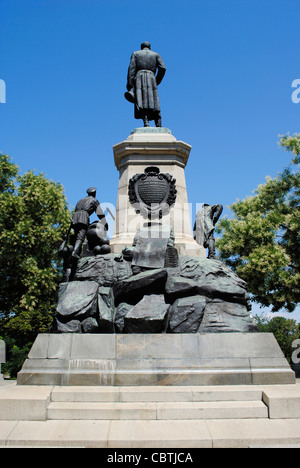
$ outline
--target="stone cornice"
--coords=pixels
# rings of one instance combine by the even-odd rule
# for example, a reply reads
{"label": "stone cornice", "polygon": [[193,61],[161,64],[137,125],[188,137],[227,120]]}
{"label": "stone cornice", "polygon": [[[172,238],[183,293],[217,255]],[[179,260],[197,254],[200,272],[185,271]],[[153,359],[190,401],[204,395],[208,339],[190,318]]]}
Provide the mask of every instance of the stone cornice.
{"label": "stone cornice", "polygon": [[182,141],[167,139],[169,141],[152,141],[147,134],[147,140],[143,142],[141,141],[130,141],[126,140],[113,146],[114,158],[115,164],[118,170],[122,164],[122,159],[131,156],[136,162],[139,160],[145,160],[146,155],[146,165],[149,156],[149,163],[152,158],[161,158],[165,164],[170,163],[181,163],[184,167],[187,163],[191,149],[191,146]]}

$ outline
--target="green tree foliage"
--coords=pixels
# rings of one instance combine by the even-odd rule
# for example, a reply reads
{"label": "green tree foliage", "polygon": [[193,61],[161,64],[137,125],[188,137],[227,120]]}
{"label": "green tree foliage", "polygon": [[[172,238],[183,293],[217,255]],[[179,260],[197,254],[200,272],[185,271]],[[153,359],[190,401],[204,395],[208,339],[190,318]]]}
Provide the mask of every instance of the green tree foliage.
{"label": "green tree foliage", "polygon": [[270,319],[263,317],[256,316],[254,317],[260,332],[266,332],[273,333],[281,349],[289,363],[292,364],[291,358],[293,353],[295,349],[292,345],[295,340],[299,340],[300,336],[300,324],[297,324],[295,320],[285,318],[280,316]]}
{"label": "green tree foliage", "polygon": [[217,245],[221,259],[248,283],[248,288],[253,297],[254,301],[264,306],[272,306],[272,311],[276,312],[282,308],[292,312],[300,301],[300,174],[299,170],[300,134],[292,136],[288,135],[281,137],[279,144],[285,149],[292,152],[295,156],[290,165],[286,168],[273,179],[267,176],[265,184],[258,186],[253,195],[234,203],[230,207],[234,215],[231,219],[226,217],[219,222],[218,232],[222,234],[222,238],[217,240]]}
{"label": "green tree foliage", "polygon": [[37,333],[46,331],[52,321],[52,315],[56,301],[56,291],[61,273],[61,268],[57,253],[61,240],[69,225],[70,215],[64,193],[61,185],[47,179],[43,174],[36,175],[31,171],[19,176],[19,169],[10,159],[7,155],[0,155],[0,308],[0,334],[15,340],[15,346],[23,347],[29,342],[34,340]]}
{"label": "green tree foliage", "polygon": [[[4,374],[8,374],[12,378],[16,378],[18,373],[22,366],[32,346],[32,342],[28,342],[27,344],[22,347],[16,346],[16,340],[6,335],[5,341],[6,347],[6,363],[1,365],[1,370]],[[4,339],[1,336],[0,339]]]}
{"label": "green tree foliage", "polygon": [[280,139],[280,146],[286,150],[292,152],[292,153],[295,157],[292,161],[292,163],[296,164],[300,164],[300,133],[292,135],[291,137],[289,133],[287,135],[283,135]]}

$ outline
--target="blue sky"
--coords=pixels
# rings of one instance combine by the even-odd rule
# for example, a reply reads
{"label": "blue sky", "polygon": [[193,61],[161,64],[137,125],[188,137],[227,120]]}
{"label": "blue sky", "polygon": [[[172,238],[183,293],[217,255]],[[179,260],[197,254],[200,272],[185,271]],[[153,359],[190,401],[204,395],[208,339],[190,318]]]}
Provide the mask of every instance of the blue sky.
{"label": "blue sky", "polygon": [[116,203],[118,180],[118,173],[114,165],[112,145],[126,139],[132,130],[143,123],[134,119],[132,105],[124,99],[127,70],[131,53],[139,48],[142,41],[147,40],[152,43],[152,49],[160,53],[167,67],[165,78],[159,87],[163,125],[170,129],[175,137],[193,145],[186,171],[188,198],[193,207],[198,203],[222,203],[225,207],[249,195],[269,175],[273,177],[289,162],[289,155],[277,146],[278,134],[299,132],[300,105],[292,102],[292,81],[300,79],[299,52],[299,0],[61,0],[0,0],[0,78],[6,83],[6,104],[0,104],[0,151],[10,155],[23,173],[31,168],[63,184],[71,208],[83,196],[88,186],[96,185],[100,202]]}

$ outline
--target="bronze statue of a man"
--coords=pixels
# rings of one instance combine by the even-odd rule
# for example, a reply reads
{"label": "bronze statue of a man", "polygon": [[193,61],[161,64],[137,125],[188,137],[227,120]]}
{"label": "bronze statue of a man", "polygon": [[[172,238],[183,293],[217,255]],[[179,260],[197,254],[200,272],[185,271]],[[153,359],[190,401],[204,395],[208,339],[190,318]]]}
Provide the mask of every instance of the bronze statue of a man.
{"label": "bronze statue of a man", "polygon": [[72,258],[76,260],[79,259],[82,245],[85,239],[89,225],[89,217],[95,212],[104,227],[105,231],[107,231],[108,227],[104,213],[101,207],[99,202],[96,198],[96,187],[90,187],[87,191],[88,196],[78,201],[72,219],[72,225],[74,232],[75,239],[74,248],[72,254]]}
{"label": "bronze statue of a man", "polygon": [[128,69],[127,82],[127,88],[128,92],[125,95],[126,99],[135,104],[135,110],[134,115],[136,119],[143,119],[144,126],[148,128],[150,120],[154,120],[156,127],[161,127],[161,116],[160,105],[157,87],[163,79],[166,69],[165,65],[159,54],[151,50],[151,46],[149,42],[143,42],[141,45],[141,50],[133,52]]}
{"label": "bronze statue of a man", "polygon": [[196,215],[196,219],[193,230],[194,234],[194,238],[198,244],[208,249],[208,259],[216,259],[215,246],[215,240],[214,236],[215,226],[223,211],[223,206],[219,204],[212,205],[204,204],[201,210],[198,211]]}

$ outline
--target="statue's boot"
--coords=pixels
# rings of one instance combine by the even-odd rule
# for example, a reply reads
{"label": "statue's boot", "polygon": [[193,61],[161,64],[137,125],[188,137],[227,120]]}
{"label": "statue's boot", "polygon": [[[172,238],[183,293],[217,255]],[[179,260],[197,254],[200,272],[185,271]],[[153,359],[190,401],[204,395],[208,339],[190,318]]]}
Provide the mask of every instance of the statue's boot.
{"label": "statue's boot", "polygon": [[161,127],[162,125],[161,118],[160,118],[156,120],[155,121],[156,127]]}
{"label": "statue's boot", "polygon": [[215,240],[213,238],[209,238],[207,243],[208,249],[208,258],[211,259],[216,259],[215,244]]}
{"label": "statue's boot", "polygon": [[147,116],[144,116],[143,120],[144,124],[144,127],[149,127],[149,121]]}
{"label": "statue's boot", "polygon": [[71,256],[73,261],[74,259],[75,261],[79,260],[80,256],[81,249],[82,245],[82,241],[81,240],[77,240],[75,243],[73,251]]}

